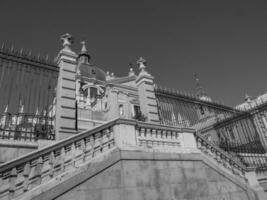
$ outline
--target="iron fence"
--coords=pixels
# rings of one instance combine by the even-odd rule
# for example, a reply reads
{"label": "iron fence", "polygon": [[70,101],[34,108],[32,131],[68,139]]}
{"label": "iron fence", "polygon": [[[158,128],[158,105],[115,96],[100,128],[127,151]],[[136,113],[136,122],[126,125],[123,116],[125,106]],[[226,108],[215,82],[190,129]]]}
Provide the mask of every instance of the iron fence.
{"label": "iron fence", "polygon": [[[251,167],[256,168],[257,171],[267,171],[267,153],[266,134],[267,122],[266,124],[267,116],[267,109],[266,102],[262,104],[249,109],[245,109],[242,113],[234,114],[233,116],[224,118],[218,118],[217,123],[213,124],[212,130],[215,130],[215,134],[206,134],[207,137],[211,137],[211,141],[217,146],[229,153],[239,158],[247,167]],[[201,134],[205,134],[205,131],[201,132],[200,130]]]}
{"label": "iron fence", "polygon": [[163,88],[156,86],[155,88],[155,92],[158,104],[158,108],[160,116],[160,120],[161,124],[174,126],[185,127],[192,126],[196,124],[201,122],[206,119],[221,114],[226,118],[233,115],[233,114],[243,112],[238,110],[218,103],[207,101],[202,100],[195,96],[190,94],[184,94],[178,91]]}
{"label": "iron fence", "polygon": [[52,117],[40,115],[37,115],[21,113],[17,114],[6,113],[1,116],[0,123],[0,138],[2,139],[17,140],[25,140],[32,141],[40,139],[55,140],[54,120]]}
{"label": "iron fence", "polygon": [[192,126],[198,129],[198,133],[203,136],[218,147],[237,158],[247,167],[251,167],[256,168],[257,171],[266,171],[267,169],[267,118],[267,102],[265,102],[261,99],[253,102],[249,102],[238,108],[233,108],[212,102],[200,100],[196,96],[185,94],[172,90],[156,87],[155,92],[157,99],[160,116],[160,120],[161,124],[175,126],[180,126],[184,127],[188,126]]}

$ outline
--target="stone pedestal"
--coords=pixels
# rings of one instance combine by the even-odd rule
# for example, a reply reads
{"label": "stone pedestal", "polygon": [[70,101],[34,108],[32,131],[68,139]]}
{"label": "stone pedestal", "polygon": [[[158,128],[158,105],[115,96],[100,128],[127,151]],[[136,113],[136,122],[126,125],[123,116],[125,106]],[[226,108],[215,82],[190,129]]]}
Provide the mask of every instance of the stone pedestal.
{"label": "stone pedestal", "polygon": [[59,53],[56,59],[56,62],[59,67],[59,74],[57,86],[56,107],[56,118],[55,122],[56,130],[56,141],[70,136],[76,133],[76,103],[75,90],[76,90],[75,86],[76,64],[77,66],[76,60],[77,56],[76,53],[71,50],[68,43],[64,43],[65,45],[63,49]]}
{"label": "stone pedestal", "polygon": [[154,123],[159,123],[159,116],[156,98],[154,90],[154,83],[153,79],[154,79],[151,75],[144,73],[140,73],[137,79],[136,84],[138,88],[138,90],[140,105],[141,112],[145,115],[146,119],[147,122]]}

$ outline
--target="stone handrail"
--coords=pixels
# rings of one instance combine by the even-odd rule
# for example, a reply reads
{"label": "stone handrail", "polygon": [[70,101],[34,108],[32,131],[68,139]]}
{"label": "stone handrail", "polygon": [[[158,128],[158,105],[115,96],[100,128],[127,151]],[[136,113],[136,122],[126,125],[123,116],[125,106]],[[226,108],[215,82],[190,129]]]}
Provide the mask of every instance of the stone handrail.
{"label": "stone handrail", "polygon": [[81,133],[63,140],[39,150],[28,154],[19,158],[0,165],[0,199],[8,197],[9,200],[34,188],[40,184],[48,181],[54,177],[65,172],[65,171],[78,166],[91,159],[97,155],[107,151],[112,148],[115,144],[113,128],[117,121],[115,120],[88,131],[85,131]]}
{"label": "stone handrail", "polygon": [[127,148],[131,147],[138,148],[144,148],[148,149],[152,147],[156,149],[164,149],[169,152],[173,152],[173,150],[184,149],[180,147],[195,149],[197,148],[193,145],[187,144],[189,140],[194,141],[193,129],[185,129],[152,124],[145,123],[133,120],[117,119],[90,130],[85,131],[39,150],[13,160],[6,163],[0,166],[0,199],[7,197],[11,199],[33,189],[42,183],[46,182],[70,169],[78,167],[89,161],[94,157],[117,147],[120,148]]}
{"label": "stone handrail", "polygon": [[197,148],[201,150],[204,153],[215,160],[218,164],[223,166],[229,170],[233,172],[233,174],[237,175],[246,180],[245,174],[248,170],[246,166],[236,158],[231,155],[210,142],[202,136],[197,132],[196,131],[195,135],[197,143]]}
{"label": "stone handrail", "polygon": [[[176,153],[199,153],[194,135],[195,129],[173,127],[146,123],[133,120],[121,119],[117,119],[107,123],[55,143],[37,151],[28,154],[24,156],[0,165],[0,199],[11,199],[17,197],[26,192],[35,188],[42,183],[46,183],[50,180],[70,170],[81,166],[89,162],[95,157],[111,151],[115,148],[126,149],[132,148],[140,150],[149,151]],[[200,136],[196,134],[199,150],[206,152],[213,157],[219,162],[221,162],[235,173],[243,176],[246,168],[240,163],[232,158],[228,154],[207,141]]]}

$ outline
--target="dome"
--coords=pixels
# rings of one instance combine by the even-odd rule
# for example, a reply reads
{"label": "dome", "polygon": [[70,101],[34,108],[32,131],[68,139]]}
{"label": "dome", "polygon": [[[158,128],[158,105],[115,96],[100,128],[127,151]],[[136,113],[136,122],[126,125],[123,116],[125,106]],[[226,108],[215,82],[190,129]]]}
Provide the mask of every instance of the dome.
{"label": "dome", "polygon": [[106,81],[106,75],[104,71],[99,68],[86,63],[82,63],[78,66],[79,72],[80,70],[80,75],[83,77],[89,78],[93,78],[97,80],[104,81]]}
{"label": "dome", "polygon": [[81,77],[90,78],[92,78],[101,81],[105,82],[106,80],[106,75],[104,71],[99,68],[95,66],[92,66],[89,61],[91,57],[88,53],[85,45],[85,41],[82,41],[81,44],[82,44],[82,48],[80,53],[78,57],[78,72]]}

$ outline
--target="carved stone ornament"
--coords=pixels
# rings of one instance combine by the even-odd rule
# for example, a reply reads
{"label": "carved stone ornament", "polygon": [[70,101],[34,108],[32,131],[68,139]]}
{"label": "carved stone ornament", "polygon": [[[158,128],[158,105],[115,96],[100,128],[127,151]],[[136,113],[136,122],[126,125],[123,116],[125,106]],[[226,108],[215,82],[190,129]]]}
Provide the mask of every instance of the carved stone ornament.
{"label": "carved stone ornament", "polygon": [[60,39],[61,39],[63,47],[65,48],[63,49],[70,49],[70,47],[73,43],[74,42],[74,38],[68,33],[64,34],[63,34]]}
{"label": "carved stone ornament", "polygon": [[145,70],[146,66],[146,60],[141,57],[137,60],[137,63],[139,67],[140,70],[143,71]]}

